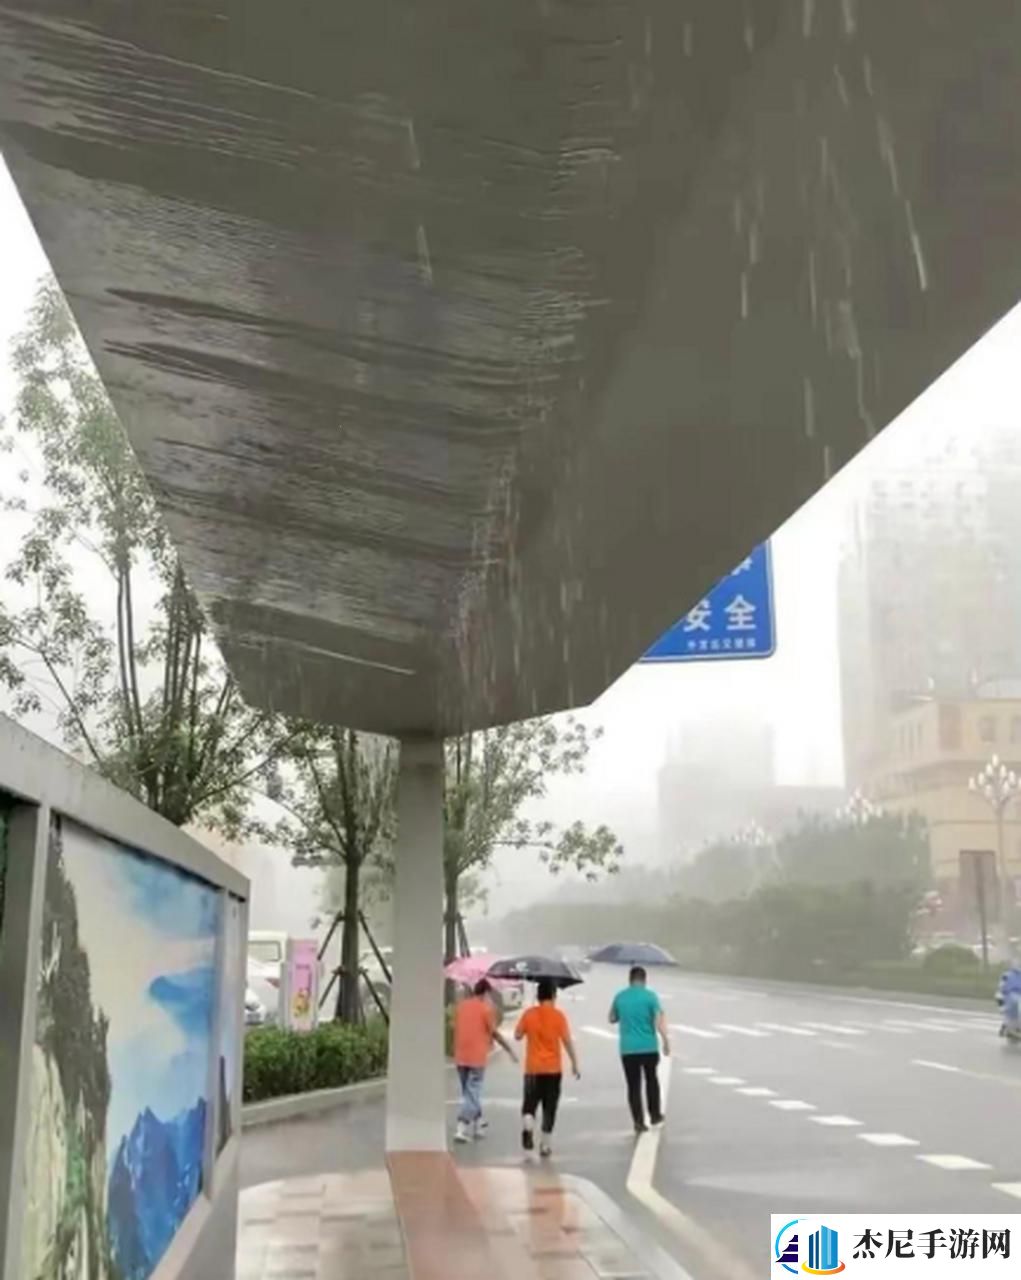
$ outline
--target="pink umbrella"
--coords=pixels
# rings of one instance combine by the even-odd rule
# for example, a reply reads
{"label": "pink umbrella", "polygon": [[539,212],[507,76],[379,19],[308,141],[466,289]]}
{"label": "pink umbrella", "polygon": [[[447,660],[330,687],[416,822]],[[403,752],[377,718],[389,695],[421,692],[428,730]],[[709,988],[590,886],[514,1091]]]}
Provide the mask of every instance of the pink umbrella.
{"label": "pink umbrella", "polygon": [[[486,953],[456,958],[444,968],[446,978],[472,988],[481,978],[486,977],[490,968],[499,957]],[[496,987],[514,985],[513,981],[509,982],[496,979],[490,979]]]}

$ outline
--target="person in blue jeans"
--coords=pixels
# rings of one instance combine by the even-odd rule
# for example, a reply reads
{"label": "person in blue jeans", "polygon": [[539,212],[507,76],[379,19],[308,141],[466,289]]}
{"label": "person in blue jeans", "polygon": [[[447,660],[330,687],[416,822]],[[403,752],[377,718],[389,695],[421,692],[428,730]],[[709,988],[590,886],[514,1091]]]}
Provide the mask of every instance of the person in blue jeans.
{"label": "person in blue jeans", "polygon": [[618,1026],[621,1058],[627,1084],[628,1101],[637,1135],[647,1131],[643,1102],[642,1083],[644,1079],[650,1124],[656,1126],[663,1123],[661,1096],[658,1075],[660,1040],[664,1056],[669,1056],[670,1048],[665,1016],[658,995],[647,987],[647,971],[639,965],[630,970],[629,985],[615,996],[609,1014],[610,1023]]}
{"label": "person in blue jeans", "polygon": [[461,1088],[461,1099],[454,1142],[465,1143],[482,1136],[487,1126],[482,1113],[482,1093],[486,1068],[493,1043],[499,1044],[514,1062],[518,1059],[513,1047],[499,1032],[497,1015],[492,998],[492,987],[484,977],[477,982],[470,997],[461,1001],[456,1008],[454,1020],[454,1058]]}

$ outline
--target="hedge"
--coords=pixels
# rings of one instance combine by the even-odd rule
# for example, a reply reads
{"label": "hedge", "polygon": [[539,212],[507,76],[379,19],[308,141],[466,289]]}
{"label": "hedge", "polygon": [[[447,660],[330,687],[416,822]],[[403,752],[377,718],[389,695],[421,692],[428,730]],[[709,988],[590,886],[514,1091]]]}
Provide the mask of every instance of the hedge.
{"label": "hedge", "polygon": [[243,1097],[245,1102],[255,1102],[288,1095],[338,1087],[385,1075],[387,1059],[387,1029],[382,1020],[374,1020],[360,1026],[332,1023],[322,1025],[312,1032],[302,1033],[269,1027],[253,1030],[245,1038],[244,1082]]}

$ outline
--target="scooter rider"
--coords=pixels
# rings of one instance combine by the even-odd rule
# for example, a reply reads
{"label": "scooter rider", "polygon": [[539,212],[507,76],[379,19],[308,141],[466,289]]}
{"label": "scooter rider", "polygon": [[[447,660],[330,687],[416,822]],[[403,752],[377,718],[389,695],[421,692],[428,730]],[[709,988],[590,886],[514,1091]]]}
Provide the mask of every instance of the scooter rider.
{"label": "scooter rider", "polygon": [[1003,1023],[1000,1034],[1012,1039],[1021,1038],[1021,965],[1015,958],[1001,977],[997,996],[1003,1010]]}

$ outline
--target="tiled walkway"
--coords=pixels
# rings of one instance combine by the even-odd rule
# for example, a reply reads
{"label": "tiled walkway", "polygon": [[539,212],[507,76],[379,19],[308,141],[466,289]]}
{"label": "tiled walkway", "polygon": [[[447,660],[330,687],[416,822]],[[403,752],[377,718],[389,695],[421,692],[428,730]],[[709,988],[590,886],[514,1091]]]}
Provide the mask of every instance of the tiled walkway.
{"label": "tiled walkway", "polygon": [[241,1194],[238,1280],[414,1280],[435,1275],[448,1280],[638,1280],[655,1280],[655,1273],[637,1259],[608,1220],[586,1200],[582,1186],[543,1169],[455,1169],[456,1196],[449,1185],[438,1192],[437,1214],[441,1220],[445,1207],[474,1218],[473,1230],[481,1224],[487,1259],[479,1257],[478,1240],[473,1240],[470,1259],[458,1256],[457,1235],[441,1229],[434,1217],[424,1245],[411,1237],[421,1229],[409,1218],[405,1222],[411,1248],[406,1249],[388,1177],[382,1170],[286,1180],[248,1189]]}

